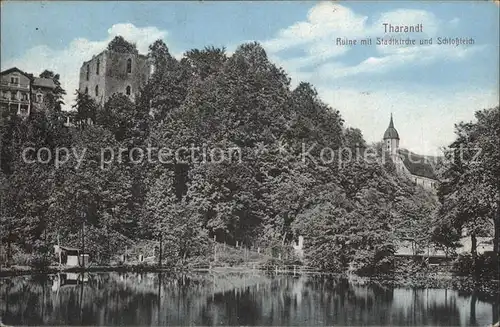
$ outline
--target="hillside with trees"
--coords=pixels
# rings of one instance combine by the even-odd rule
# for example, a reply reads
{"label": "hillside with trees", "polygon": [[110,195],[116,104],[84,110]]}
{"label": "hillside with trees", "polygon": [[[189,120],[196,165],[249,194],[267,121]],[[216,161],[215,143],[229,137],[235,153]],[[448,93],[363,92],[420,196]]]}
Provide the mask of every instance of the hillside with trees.
{"label": "hillside with trees", "polygon": [[[66,243],[78,246],[83,228],[86,236],[86,248],[97,262],[107,263],[125,249],[145,240],[161,245],[165,262],[184,262],[196,259],[210,260],[213,241],[270,249],[284,255],[290,252],[291,244],[300,234],[306,238],[306,264],[330,271],[356,270],[370,272],[389,267],[400,238],[410,238],[423,246],[430,242],[447,243],[438,233],[467,226],[471,235],[479,235],[496,212],[495,228],[498,232],[498,163],[498,108],[477,112],[478,123],[457,125],[458,142],[474,142],[485,148],[478,164],[467,166],[442,166],[445,181],[439,192],[439,199],[396,174],[394,164],[384,159],[383,153],[367,146],[360,129],[346,127],[340,111],[323,103],[312,85],[303,83],[292,89],[288,74],[269,60],[262,46],[257,43],[242,44],[230,57],[223,49],[210,47],[187,51],[180,60],[173,58],[164,42],[159,40],[150,46],[149,56],[156,69],[134,104],[125,95],[115,94],[101,109],[86,94],[78,94],[75,106],[76,126],[63,126],[63,112],[56,110],[51,116],[37,113],[24,120],[13,117],[3,117],[1,134],[0,209],[2,247],[6,250],[8,263],[45,263],[58,237]],[[239,149],[236,157],[222,162],[204,162],[203,150],[189,156],[185,150],[178,158],[165,162],[142,160],[136,148],[193,148]],[[57,167],[54,157],[46,158],[47,164],[25,162],[21,157],[26,146],[49,149],[68,148],[67,162]],[[102,162],[103,149],[120,149],[120,160],[108,154],[106,166]],[[482,190],[477,199],[468,196],[471,189]],[[131,48],[122,41],[112,43],[122,49]],[[342,148],[357,154],[351,160]],[[81,163],[73,154],[85,153]],[[36,151],[26,157],[35,160]],[[158,158],[157,149],[151,157]]]}

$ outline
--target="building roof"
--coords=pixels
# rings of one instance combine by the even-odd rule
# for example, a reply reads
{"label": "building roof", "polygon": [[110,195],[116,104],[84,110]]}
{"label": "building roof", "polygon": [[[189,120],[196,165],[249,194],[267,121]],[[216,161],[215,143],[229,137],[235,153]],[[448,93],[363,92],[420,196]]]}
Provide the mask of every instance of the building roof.
{"label": "building roof", "polygon": [[0,75],[8,74],[14,72],[18,72],[30,78],[31,78],[31,76],[23,71],[19,69],[16,67],[12,67],[12,68],[5,70],[1,72],[0,71]]}
{"label": "building roof", "polygon": [[12,68],[5,70],[0,73],[1,75],[10,73],[14,72],[18,72],[23,74],[26,75],[26,73],[25,73],[21,70],[16,67],[12,67]]}
{"label": "building roof", "polygon": [[82,251],[78,248],[63,246],[59,246],[55,245],[54,247],[58,247],[62,250],[67,251]]}
{"label": "building roof", "polygon": [[45,78],[35,77],[31,74],[26,73],[16,67],[12,67],[12,68],[5,70],[0,73],[0,75],[9,74],[13,72],[17,72],[31,79],[34,86],[35,86],[54,89],[56,86],[53,80],[49,78]]}
{"label": "building roof", "polygon": [[393,119],[391,114],[390,122],[389,126],[385,131],[383,139],[398,139],[399,141],[399,136],[397,131],[394,127]]}
{"label": "building roof", "polygon": [[49,88],[55,88],[56,86],[53,80],[48,78],[46,78],[34,77],[33,84],[35,86]]}
{"label": "building roof", "polygon": [[437,180],[437,177],[434,171],[434,163],[432,159],[426,156],[416,154],[409,151],[405,149],[400,149],[398,152],[404,164],[410,173],[413,175],[424,177],[432,179]]}

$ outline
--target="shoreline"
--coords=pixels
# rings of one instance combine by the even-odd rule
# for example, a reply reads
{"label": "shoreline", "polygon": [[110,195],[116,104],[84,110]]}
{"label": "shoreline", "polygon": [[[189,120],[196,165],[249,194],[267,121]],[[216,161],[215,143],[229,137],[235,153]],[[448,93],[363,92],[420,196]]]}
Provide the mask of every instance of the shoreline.
{"label": "shoreline", "polygon": [[443,273],[428,273],[422,272],[410,275],[392,274],[381,274],[369,276],[362,276],[358,275],[306,270],[302,271],[299,270],[295,271],[287,269],[251,269],[245,266],[229,267],[193,267],[185,266],[179,267],[165,266],[120,265],[118,266],[93,266],[85,268],[77,267],[63,267],[61,268],[52,266],[42,270],[26,266],[18,266],[0,269],[0,278],[17,277],[35,275],[47,275],[61,273],[96,273],[115,272],[158,273],[162,272],[175,274],[176,273],[256,273],[278,275],[286,275],[299,276],[303,275],[316,276],[333,276],[345,278],[354,284],[363,285],[377,285],[385,287],[420,288],[438,288],[482,293],[489,297],[499,298],[497,291],[500,286],[500,280],[483,278],[476,279],[472,276],[461,276],[449,272]]}
{"label": "shoreline", "polygon": [[80,267],[64,267],[52,266],[42,269],[38,269],[27,266],[18,266],[7,268],[1,268],[0,273],[0,277],[20,276],[25,275],[44,274],[67,273],[102,272],[170,272],[174,273],[187,272],[229,272],[240,273],[245,272],[249,273],[258,272],[285,274],[316,274],[327,275],[332,274],[339,275],[339,273],[331,273],[317,270],[305,269],[298,269],[296,270],[271,267],[267,268],[252,268],[245,266],[216,266],[212,267],[208,265],[199,267],[185,266],[174,266],[162,265],[161,267],[157,265],[117,265],[115,266],[92,266],[84,268]]}
{"label": "shoreline", "polygon": [[6,268],[4,266],[0,271],[0,278],[6,277],[30,275],[65,273],[108,272],[168,272],[166,271],[176,272],[186,270],[184,269],[180,269],[164,266],[160,267],[156,266],[124,265],[117,265],[115,266],[92,266],[83,268],[81,267],[66,267],[50,266],[43,269],[38,269],[27,266],[18,266]]}

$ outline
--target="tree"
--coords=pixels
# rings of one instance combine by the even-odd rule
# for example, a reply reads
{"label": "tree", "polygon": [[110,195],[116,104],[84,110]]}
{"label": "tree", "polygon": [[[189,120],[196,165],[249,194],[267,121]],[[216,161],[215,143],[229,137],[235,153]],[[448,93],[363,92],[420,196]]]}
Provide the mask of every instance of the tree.
{"label": "tree", "polygon": [[71,107],[76,110],[76,123],[81,126],[84,127],[90,123],[96,123],[97,119],[98,105],[88,94],[82,93],[76,90],[76,103]]}
{"label": "tree", "polygon": [[138,53],[137,49],[135,44],[131,43],[126,40],[121,36],[115,36],[109,43],[107,47],[108,50],[121,53],[130,53],[134,54]]}
{"label": "tree", "polygon": [[154,74],[160,75],[165,73],[165,72],[169,67],[175,60],[170,54],[167,46],[163,40],[159,39],[149,46],[149,52],[148,56],[151,60],[154,68]]}
{"label": "tree", "polygon": [[181,64],[187,66],[192,75],[201,80],[203,80],[210,76],[219,72],[222,68],[227,59],[226,53],[224,48],[206,47],[202,50],[194,49],[186,52],[183,59],[181,60]]}
{"label": "tree", "polygon": [[202,228],[201,222],[197,213],[193,206],[177,199],[174,188],[174,173],[167,171],[161,177],[156,180],[148,193],[146,199],[144,228],[159,242],[161,247],[160,251],[169,261],[174,262],[181,258],[184,261],[190,257],[204,254],[207,249],[208,239],[206,234]]}
{"label": "tree", "polygon": [[130,137],[136,122],[135,117],[135,106],[128,97],[122,94],[116,93],[106,102],[103,109],[98,111],[96,120],[98,124],[112,132],[118,142],[120,142]]}
{"label": "tree", "polygon": [[354,148],[365,148],[366,146],[366,142],[363,137],[362,133],[360,129],[356,128],[349,127],[344,130],[345,143],[347,147]]}
{"label": "tree", "polygon": [[445,222],[459,230],[464,230],[471,238],[471,253],[476,265],[477,257],[476,247],[478,236],[493,236],[488,235],[493,226],[495,249],[498,254],[498,210],[499,186],[497,180],[499,169],[498,159],[500,158],[498,147],[499,125],[498,121],[499,115],[497,107],[476,112],[477,122],[461,123],[455,126],[457,138],[445,152],[445,159],[441,173],[442,181],[440,185],[438,194],[440,199],[441,205],[440,215]]}
{"label": "tree", "polygon": [[[80,247],[82,224],[86,225],[87,232],[85,249],[95,258],[109,255],[111,245],[123,247],[126,243],[128,237],[137,237],[135,222],[129,208],[131,181],[129,171],[116,160],[104,167],[103,160],[110,159],[103,156],[103,149],[111,149],[118,151],[118,144],[111,133],[99,126],[92,125],[82,129],[73,129],[72,149],[82,158],[78,161],[75,156],[71,156],[64,166],[54,172],[57,185],[50,195],[50,206],[47,215],[51,221],[50,230],[54,233],[59,233],[62,240],[67,244]],[[52,239],[57,235],[53,234]]]}
{"label": "tree", "polygon": [[477,126],[476,124],[477,142],[478,148],[482,150],[478,159],[478,172],[483,175],[482,182],[486,184],[487,196],[487,200],[490,204],[490,214],[493,218],[494,232],[494,250],[496,254],[500,253],[500,184],[498,181],[500,174],[500,146],[498,141],[500,138],[500,110],[498,106],[497,107],[476,112]]}
{"label": "tree", "polygon": [[48,70],[44,70],[38,77],[43,78],[52,79],[55,85],[55,89],[53,91],[49,92],[47,96],[48,96],[49,106],[55,112],[60,112],[64,103],[63,98],[65,94],[66,96],[66,91],[62,87],[60,81],[60,75]]}
{"label": "tree", "polygon": [[148,56],[153,63],[154,71],[152,75],[144,89],[142,102],[150,108],[155,120],[159,122],[163,121],[174,108],[179,108],[186,96],[188,89],[187,83],[189,76],[185,67],[180,64],[175,58],[170,55],[168,48],[162,40],[156,40],[149,48]]}
{"label": "tree", "polygon": [[[5,189],[2,195],[2,215],[6,220],[1,226],[5,226],[8,234],[8,249],[13,241],[21,245],[23,249],[30,253],[40,254],[48,251],[47,235],[46,231],[50,221],[47,214],[51,204],[50,195],[55,188],[56,182],[54,169],[54,158],[47,153],[54,153],[56,148],[68,146],[68,138],[64,131],[44,114],[33,112],[28,119],[13,121],[12,134],[5,145],[9,150],[5,153],[9,155],[7,168],[6,183],[9,187]],[[49,150],[37,158],[36,151],[42,147]],[[30,148],[35,150],[24,152]]]}

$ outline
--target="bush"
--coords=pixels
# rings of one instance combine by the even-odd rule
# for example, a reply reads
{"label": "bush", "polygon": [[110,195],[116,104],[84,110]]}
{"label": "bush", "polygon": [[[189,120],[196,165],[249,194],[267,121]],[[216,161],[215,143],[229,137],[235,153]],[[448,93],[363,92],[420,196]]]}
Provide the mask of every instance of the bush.
{"label": "bush", "polygon": [[11,243],[11,261],[7,263],[7,258],[6,247],[5,250],[4,256],[5,258],[5,262],[2,261],[2,265],[6,265],[8,264],[22,266],[26,266],[30,265],[30,263],[32,256],[23,249],[17,245],[13,243],[12,245]]}
{"label": "bush", "polygon": [[290,266],[291,265],[302,265],[303,263],[301,259],[297,256],[294,254],[287,256],[283,261],[284,265]]}
{"label": "bush", "polygon": [[45,270],[50,265],[51,261],[51,259],[49,255],[37,254],[33,254],[30,259],[29,261],[29,265],[37,270]]}
{"label": "bush", "polygon": [[483,254],[480,256],[480,260],[479,263],[481,276],[485,277],[489,277],[497,279],[500,273],[499,260],[498,255],[491,251]]}
{"label": "bush", "polygon": [[472,256],[470,253],[465,253],[467,254],[462,254],[457,257],[453,264],[453,268],[456,273],[460,275],[470,275],[474,273],[474,264]]}
{"label": "bush", "polygon": [[194,267],[207,266],[211,264],[212,260],[206,257],[202,256],[198,256],[196,257],[191,257],[187,259],[187,261],[188,265]]}
{"label": "bush", "polygon": [[487,252],[477,256],[476,267],[474,264],[473,256],[469,253],[459,255],[453,264],[453,268],[456,273],[460,275],[472,275],[476,274],[481,277],[498,277],[499,271],[498,260],[498,256],[493,252]]}
{"label": "bush", "polygon": [[244,258],[237,254],[230,254],[226,256],[221,258],[217,260],[223,262],[231,266],[236,266],[241,264],[244,262]]}
{"label": "bush", "polygon": [[275,266],[281,266],[284,264],[283,260],[273,257],[269,257],[263,264],[264,268],[269,270],[275,268]]}

